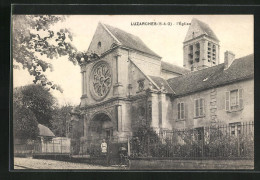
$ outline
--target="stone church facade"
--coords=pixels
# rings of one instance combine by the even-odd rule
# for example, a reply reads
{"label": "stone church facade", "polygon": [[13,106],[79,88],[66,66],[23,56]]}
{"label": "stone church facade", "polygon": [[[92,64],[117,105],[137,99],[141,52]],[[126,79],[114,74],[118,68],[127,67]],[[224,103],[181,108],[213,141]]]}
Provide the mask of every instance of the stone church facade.
{"label": "stone church facade", "polygon": [[94,52],[100,56],[98,58],[87,61],[81,63],[82,85],[82,94],[80,107],[83,115],[80,120],[84,122],[84,139],[92,140],[103,138],[117,138],[117,140],[122,142],[136,130],[141,125],[150,125],[156,132],[185,128],[195,128],[222,123],[226,124],[247,121],[253,121],[254,117],[254,56],[250,55],[235,60],[234,54],[228,50],[225,54],[225,63],[219,65],[219,40],[208,25],[194,18],[185,38],[183,47],[184,53],[184,67],[180,67],[161,61],[162,58],[146,46],[139,37],[133,35],[114,27],[105,24],[99,23],[88,50],[89,53]]}

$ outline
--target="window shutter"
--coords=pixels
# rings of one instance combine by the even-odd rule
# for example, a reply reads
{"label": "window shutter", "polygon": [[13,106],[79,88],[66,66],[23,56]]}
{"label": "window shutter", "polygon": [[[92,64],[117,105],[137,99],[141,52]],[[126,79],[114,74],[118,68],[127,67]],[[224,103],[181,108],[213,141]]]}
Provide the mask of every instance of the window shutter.
{"label": "window shutter", "polygon": [[204,99],[201,98],[199,101],[199,116],[205,115],[204,114]]}
{"label": "window shutter", "polygon": [[196,100],[194,100],[194,117],[196,117]]}
{"label": "window shutter", "polygon": [[230,107],[230,92],[228,91],[226,92],[225,103],[225,107],[226,111],[229,111]]}
{"label": "window shutter", "polygon": [[178,109],[177,111],[178,113],[177,117],[178,116],[177,118],[180,119],[180,103],[178,103],[178,108],[177,106]]}
{"label": "window shutter", "polygon": [[199,99],[196,99],[195,102],[194,107],[194,111],[195,113],[194,112],[195,117],[198,117],[199,115]]}
{"label": "window shutter", "polygon": [[185,111],[184,107],[184,103],[181,103],[181,119],[184,119],[184,111],[185,113],[184,109]]}
{"label": "window shutter", "polygon": [[184,117],[187,121],[188,115],[188,106],[187,108],[188,104],[189,103],[184,103]]}
{"label": "window shutter", "polygon": [[243,108],[243,89],[239,89],[239,107],[242,108]]}
{"label": "window shutter", "polygon": [[203,110],[203,114],[201,115],[205,115],[206,110],[206,106],[205,99],[202,100],[203,105],[202,103]]}

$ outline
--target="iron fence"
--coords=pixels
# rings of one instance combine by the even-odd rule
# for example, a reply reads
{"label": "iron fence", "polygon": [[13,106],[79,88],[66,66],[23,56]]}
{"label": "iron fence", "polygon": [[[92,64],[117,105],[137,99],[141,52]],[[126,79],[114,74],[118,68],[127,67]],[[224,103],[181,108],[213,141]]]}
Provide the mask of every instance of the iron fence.
{"label": "iron fence", "polygon": [[30,155],[32,154],[34,149],[34,145],[32,144],[15,144],[14,147],[14,156],[23,156]]}
{"label": "iron fence", "polygon": [[14,144],[14,156],[23,156],[42,155],[65,154],[70,154],[71,152],[71,150],[70,139],[63,137],[56,137],[58,138],[39,140],[33,140],[30,144],[26,143],[22,144]]}
{"label": "iron fence", "polygon": [[134,136],[131,138],[130,145],[131,157],[159,157],[186,158],[190,159],[195,158],[218,159],[235,158],[243,158],[252,159],[254,156],[254,122],[246,122],[244,123],[237,123],[226,125],[215,126],[195,128],[191,129],[186,129],[170,130],[160,131],[159,133],[147,134],[143,136]]}

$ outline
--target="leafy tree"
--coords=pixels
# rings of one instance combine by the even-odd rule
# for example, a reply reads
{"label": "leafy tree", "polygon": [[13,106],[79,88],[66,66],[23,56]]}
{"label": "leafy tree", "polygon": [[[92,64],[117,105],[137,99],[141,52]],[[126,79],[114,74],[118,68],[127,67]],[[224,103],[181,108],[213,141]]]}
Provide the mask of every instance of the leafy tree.
{"label": "leafy tree", "polygon": [[[11,18],[13,18],[13,60],[17,62],[22,64],[23,69],[27,69],[29,73],[35,77],[34,83],[40,82],[44,86],[48,86],[54,89],[62,91],[61,87],[50,82],[43,73],[49,68],[52,70],[52,65],[45,60],[46,58],[51,59],[56,58],[60,56],[68,55],[70,60],[74,63],[76,63],[74,59],[76,49],[71,45],[72,36],[69,30],[65,29],[61,29],[57,32],[50,30],[51,26],[60,21],[65,21],[65,16],[41,15],[15,15]],[[67,41],[68,38],[71,41]],[[13,67],[16,68],[16,66]]]}
{"label": "leafy tree", "polygon": [[25,86],[25,87],[22,92],[23,92],[23,101],[28,108],[34,113],[37,119],[37,120],[40,124],[44,124],[48,126],[52,117],[53,109],[54,109],[56,104],[56,100],[53,95],[49,92],[48,93],[47,89],[39,85],[27,85],[29,86]]}
{"label": "leafy tree", "polygon": [[54,109],[53,115],[51,121],[50,121],[52,126],[51,127],[51,128],[55,135],[61,137],[65,137],[66,135],[66,129],[67,125],[66,123],[70,121],[71,117],[70,112],[72,111],[73,107],[74,106],[67,105],[60,108],[58,107]]}
{"label": "leafy tree", "polygon": [[[64,90],[58,85],[54,84],[48,80],[44,73],[48,69],[52,71],[52,65],[50,62],[53,58],[57,58],[63,56],[67,56],[69,61],[70,61],[75,65],[91,58],[99,58],[95,53],[89,54],[82,52],[78,52],[76,48],[72,44],[73,37],[71,32],[66,28],[55,31],[53,27],[58,22],[66,20],[66,16],[46,15],[12,15],[13,31],[12,35],[13,39],[12,47],[13,53],[13,60],[22,65],[23,69],[27,69],[28,72],[36,78],[32,81],[35,83],[39,83],[44,86],[47,86],[49,91],[50,88],[58,90],[61,92]],[[19,68],[19,66],[14,65],[14,68]]]}
{"label": "leafy tree", "polygon": [[13,126],[14,138],[17,139],[27,140],[28,139],[34,139],[38,136],[39,132],[37,119],[36,118],[33,112],[22,103],[22,94],[21,89],[15,89],[14,93],[13,110]]}
{"label": "leafy tree", "polygon": [[[154,130],[153,128],[148,125],[143,124],[136,128],[136,131],[133,132],[133,137],[131,141],[130,142],[132,149],[132,156],[135,157],[135,156],[144,157],[148,156],[151,153],[147,151],[149,150],[148,146],[154,143],[160,145],[161,145],[160,140],[158,135]],[[151,148],[151,152],[152,151],[155,149]]]}
{"label": "leafy tree", "polygon": [[20,103],[21,103],[23,108],[28,109],[33,113],[36,118],[38,122],[38,123],[50,126],[50,121],[52,117],[52,114],[56,104],[56,100],[53,96],[47,89],[42,86],[38,84],[38,85],[31,84],[26,86],[21,87],[21,99]]}

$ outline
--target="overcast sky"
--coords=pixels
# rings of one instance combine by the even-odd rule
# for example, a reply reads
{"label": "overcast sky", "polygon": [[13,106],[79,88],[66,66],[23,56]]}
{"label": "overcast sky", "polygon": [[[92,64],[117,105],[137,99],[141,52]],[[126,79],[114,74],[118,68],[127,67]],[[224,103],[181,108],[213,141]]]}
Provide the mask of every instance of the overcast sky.
{"label": "overcast sky", "polygon": [[[223,63],[224,53],[227,50],[233,51],[237,58],[253,53],[254,46],[253,43],[253,16],[249,15],[162,15],[158,16],[148,15],[144,16],[140,15],[120,15],[101,15],[97,16],[83,15],[82,16],[75,15],[68,17],[66,21],[55,25],[55,28],[69,28],[74,35],[73,43],[78,50],[83,51],[87,50],[96,29],[98,22],[102,22],[119,28],[125,31],[140,37],[149,48],[162,57],[162,60],[181,66],[183,65],[183,41],[189,27],[188,25],[176,25],[177,22],[190,23],[192,18],[196,18],[208,24],[215,33],[220,41],[220,63]],[[81,91],[81,78],[79,66],[75,66],[70,62],[66,60],[66,56],[53,61],[54,71],[47,74],[48,78],[56,83],[61,85],[65,92],[52,91],[53,95],[58,98],[60,105],[68,103],[73,105],[77,105],[80,103]],[[14,70],[14,87],[20,86],[32,83],[33,78],[25,70]],[[170,22],[175,25],[169,26],[131,26],[135,22],[161,22],[166,23]]]}

